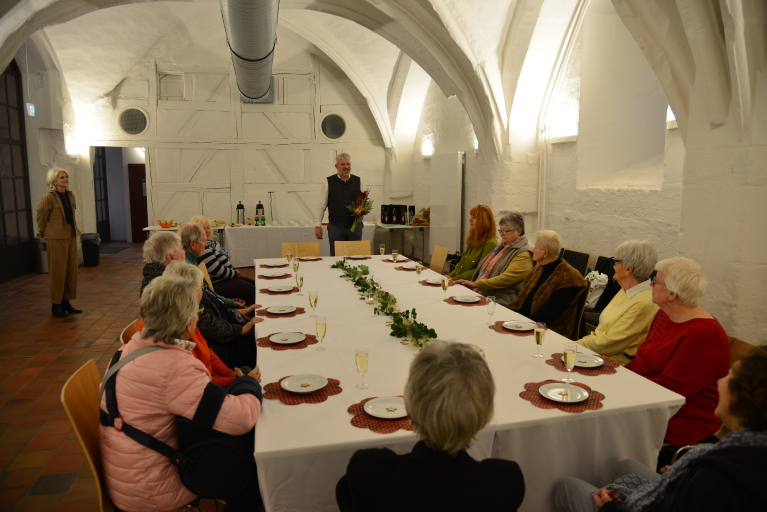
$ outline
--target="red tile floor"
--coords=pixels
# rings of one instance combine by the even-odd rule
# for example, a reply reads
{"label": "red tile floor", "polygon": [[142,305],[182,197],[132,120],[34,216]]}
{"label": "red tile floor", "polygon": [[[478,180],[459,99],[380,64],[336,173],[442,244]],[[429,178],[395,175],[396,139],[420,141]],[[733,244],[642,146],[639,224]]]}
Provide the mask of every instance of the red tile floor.
{"label": "red tile floor", "polygon": [[119,344],[118,337],[124,327],[137,317],[142,264],[142,244],[112,244],[102,245],[110,254],[101,253],[99,267],[79,267],[77,300],[71,302],[84,312],[61,319],[51,316],[47,274],[32,274],[0,287],[0,452],[0,512],[10,511],[59,512],[69,511],[88,512],[98,510],[95,483],[81,447],[60,402],[60,391],[68,377],[91,358],[103,372]]}

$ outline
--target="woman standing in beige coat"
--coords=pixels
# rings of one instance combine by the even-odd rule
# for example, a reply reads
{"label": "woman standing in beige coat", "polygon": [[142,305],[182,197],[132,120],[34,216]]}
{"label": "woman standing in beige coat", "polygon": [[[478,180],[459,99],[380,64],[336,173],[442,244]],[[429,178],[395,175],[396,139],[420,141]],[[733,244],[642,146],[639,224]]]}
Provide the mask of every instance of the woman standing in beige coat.
{"label": "woman standing in beige coat", "polygon": [[37,209],[38,238],[45,238],[50,282],[50,293],[52,305],[52,314],[57,317],[66,317],[67,313],[81,313],[82,311],[71,306],[70,299],[76,299],[78,256],[77,245],[78,237],[81,233],[77,227],[75,218],[76,202],[73,193],[67,190],[69,183],[68,173],[59,167],[48,171],[46,182],[50,191],[43,195]]}

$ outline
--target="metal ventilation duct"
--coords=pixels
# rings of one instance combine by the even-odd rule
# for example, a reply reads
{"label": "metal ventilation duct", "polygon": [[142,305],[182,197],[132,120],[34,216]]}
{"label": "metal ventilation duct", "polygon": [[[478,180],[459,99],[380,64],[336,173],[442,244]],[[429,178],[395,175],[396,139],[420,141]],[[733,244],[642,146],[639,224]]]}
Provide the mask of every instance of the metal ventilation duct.
{"label": "metal ventilation duct", "polygon": [[219,0],[228,44],[230,48],[237,85],[242,95],[249,100],[263,99],[270,91],[272,65],[276,40],[276,29],[278,18],[279,0]]}

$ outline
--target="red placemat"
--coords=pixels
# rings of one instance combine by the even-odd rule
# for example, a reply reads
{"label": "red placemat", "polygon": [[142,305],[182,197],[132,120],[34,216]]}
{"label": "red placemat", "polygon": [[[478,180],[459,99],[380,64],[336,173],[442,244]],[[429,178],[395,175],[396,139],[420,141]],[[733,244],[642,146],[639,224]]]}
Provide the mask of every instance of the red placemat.
{"label": "red placemat", "polygon": [[[583,368],[577,366],[573,368],[573,372],[588,376],[595,376],[605,374],[614,374],[618,371],[616,369],[619,365],[619,363],[598,354],[592,354],[604,360],[604,364],[602,366],[595,368]],[[562,353],[555,353],[551,355],[552,359],[548,359],[546,363],[560,371],[567,372],[567,371],[562,360]]]}
{"label": "red placemat", "polygon": [[366,256],[368,257],[360,258],[354,258],[346,257],[343,259],[350,261],[361,261],[368,260],[372,259],[372,256]]}
{"label": "red placemat", "polygon": [[308,259],[304,257],[302,258],[297,258],[298,261],[305,262],[313,262],[320,261],[324,260],[322,258],[314,259]]}
{"label": "red placemat", "polygon": [[403,263],[409,262],[412,260],[410,259],[405,259],[397,258],[399,259],[395,262],[390,258],[386,258],[386,259],[381,260],[388,263]]}
{"label": "red placemat", "polygon": [[506,329],[501,325],[507,321],[500,320],[489,326],[488,328],[498,333],[503,334],[509,334],[517,336],[531,336],[535,333],[533,330],[527,331],[515,331]]}
{"label": "red placemat", "polygon": [[413,272],[417,269],[413,268],[407,268],[403,266],[398,266],[394,268],[396,269],[394,270],[401,271]]}
{"label": "red placemat", "polygon": [[259,268],[273,269],[280,268],[284,268],[289,266],[288,262],[287,264],[286,262],[285,264],[277,266],[270,266],[262,264],[259,265]]}
{"label": "red placemat", "polygon": [[295,311],[291,313],[285,314],[274,314],[270,313],[265,309],[259,310],[255,313],[259,316],[269,318],[290,318],[305,313],[305,309],[301,307],[297,307]]}
{"label": "red placemat", "polygon": [[528,383],[524,385],[525,390],[519,394],[520,397],[531,402],[534,406],[545,409],[551,409],[556,408],[564,412],[576,413],[583,412],[587,410],[595,410],[603,407],[602,401],[605,397],[602,393],[592,390],[589,386],[575,381],[572,385],[580,387],[586,390],[589,394],[588,400],[573,404],[568,404],[557,402],[547,399],[540,395],[539,388],[545,384],[562,382],[553,380],[547,380],[539,383]]}
{"label": "red placemat", "polygon": [[293,275],[291,274],[285,274],[285,275],[278,277],[271,277],[263,275],[256,276],[260,279],[272,280],[276,280],[285,279],[293,277]]}
{"label": "red placemat", "polygon": [[442,300],[448,304],[453,305],[470,307],[473,306],[483,306],[487,304],[487,300],[485,297],[479,296],[480,301],[472,303],[468,303],[458,302],[454,300],[455,296],[451,296],[446,299]]}
{"label": "red placemat", "polygon": [[293,293],[300,291],[297,287],[293,287],[291,291],[283,292],[272,292],[267,289],[268,288],[260,289],[259,288],[259,293],[261,293],[269,295],[289,295]]}
{"label": "red placemat", "polygon": [[264,337],[257,338],[258,347],[271,348],[278,351],[304,349],[310,345],[319,343],[317,337],[309,334],[299,333],[297,334],[302,334],[307,337],[302,341],[297,343],[285,345],[271,342],[269,338],[278,333],[274,333]]}
{"label": "red placemat", "polygon": [[364,404],[369,401],[378,397],[370,397],[350,406],[347,410],[349,413],[354,415],[350,422],[354,426],[358,428],[367,428],[374,432],[383,434],[396,432],[399,429],[411,431],[415,431],[415,426],[410,423],[409,416],[397,419],[382,419],[371,416],[364,411]]}
{"label": "red placemat", "polygon": [[267,384],[264,388],[263,399],[279,399],[283,404],[290,405],[296,405],[304,403],[321,403],[326,401],[329,396],[337,395],[342,392],[339,380],[328,378],[328,385],[321,389],[311,393],[301,394],[294,393],[284,390],[280,384],[284,379],[291,376],[282,377],[278,382]]}
{"label": "red placemat", "polygon": [[[426,280],[417,281],[423,286],[441,288],[441,284],[431,284],[426,281]],[[456,285],[455,281],[450,281],[448,287],[451,287]]]}

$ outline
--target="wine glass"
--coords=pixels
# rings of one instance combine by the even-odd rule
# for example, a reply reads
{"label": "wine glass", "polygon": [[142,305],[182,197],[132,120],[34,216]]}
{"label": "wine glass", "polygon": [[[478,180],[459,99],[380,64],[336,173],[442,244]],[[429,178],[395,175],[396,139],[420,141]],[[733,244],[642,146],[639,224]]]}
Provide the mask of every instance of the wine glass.
{"label": "wine glass", "polygon": [[348,259],[350,254],[350,250],[348,244],[345,244],[344,247],[344,255],[345,259]]}
{"label": "wine glass", "polygon": [[541,348],[544,341],[546,330],[546,323],[536,322],[534,330],[534,336],[538,351],[533,357],[539,358],[543,358],[544,356],[541,352]]}
{"label": "wine glass", "polygon": [[324,338],[326,333],[326,317],[322,316],[318,316],[315,318],[316,334],[320,341],[320,345],[315,349],[318,351],[324,351],[327,349],[322,344]]}
{"label": "wine glass", "polygon": [[381,256],[383,256],[385,253],[386,245],[384,244],[380,244],[379,247],[379,251]]}
{"label": "wine glass", "polygon": [[366,389],[369,387],[368,384],[364,383],[364,376],[367,370],[369,357],[368,348],[364,347],[356,347],[355,350],[355,360],[357,371],[362,379],[359,384],[355,385],[355,389]]}
{"label": "wine glass", "polygon": [[316,318],[317,316],[315,310],[317,305],[318,299],[318,291],[314,290],[310,290],[309,293],[309,303],[312,309],[312,315],[310,315],[310,318]]}
{"label": "wine glass", "polygon": [[488,321],[486,325],[490,326],[492,321],[492,315],[493,315],[496,304],[496,297],[494,296],[487,296],[486,299],[487,312],[489,316]]}
{"label": "wine glass", "polygon": [[300,292],[296,295],[298,296],[304,296],[301,292],[302,287],[304,279],[304,277],[302,273],[297,273],[295,277],[296,281],[296,284]]}
{"label": "wine glass", "polygon": [[448,276],[442,276],[441,281],[441,286],[443,290],[443,294],[442,299],[445,300],[446,298],[446,292],[449,286],[449,280]]}
{"label": "wine glass", "polygon": [[299,268],[300,264],[299,260],[297,258],[292,260],[292,265],[293,271],[297,273]]}
{"label": "wine glass", "polygon": [[397,262],[398,258],[398,251],[396,250],[392,250],[392,260],[395,264]]}
{"label": "wine glass", "polygon": [[577,354],[577,347],[576,343],[571,341],[564,342],[564,350],[563,354],[565,367],[568,372],[567,378],[561,379],[566,383],[571,383],[575,381],[571,377],[571,373],[575,365]]}
{"label": "wine glass", "polygon": [[286,256],[288,263],[291,263],[293,257],[293,253],[289,251],[287,251],[286,254]]}

